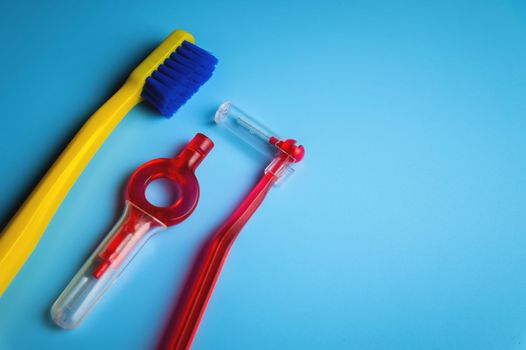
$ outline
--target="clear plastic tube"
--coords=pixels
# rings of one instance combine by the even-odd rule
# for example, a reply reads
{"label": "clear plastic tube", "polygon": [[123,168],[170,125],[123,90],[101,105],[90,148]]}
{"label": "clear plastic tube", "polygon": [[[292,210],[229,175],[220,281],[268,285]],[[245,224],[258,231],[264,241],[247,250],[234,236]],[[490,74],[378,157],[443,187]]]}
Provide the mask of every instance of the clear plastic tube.
{"label": "clear plastic tube", "polygon": [[276,148],[270,143],[271,138],[280,139],[278,135],[267,127],[263,125],[246,113],[230,102],[226,101],[221,105],[216,112],[214,119],[217,124],[220,124],[250,145],[265,155],[272,156],[276,153]]}
{"label": "clear plastic tube", "polygon": [[52,318],[56,324],[63,328],[70,329],[75,328],[96,304],[107,290],[150,237],[154,234],[164,229],[164,225],[127,200],[125,212],[106,238],[98,247],[75,276],[53,305],[51,311]]}
{"label": "clear plastic tube", "polygon": [[[279,186],[284,183],[295,170],[293,165],[296,161],[293,154],[289,154],[290,149],[283,147],[285,142],[289,145],[296,141],[282,139],[279,135],[249,115],[231,102],[228,101],[221,104],[217,110],[214,119],[217,124],[221,125],[261,153],[269,157],[273,157],[273,161],[264,172],[272,172],[276,177],[274,185]],[[281,158],[278,154],[290,156],[290,161],[285,163],[280,162],[280,166],[276,166]]]}

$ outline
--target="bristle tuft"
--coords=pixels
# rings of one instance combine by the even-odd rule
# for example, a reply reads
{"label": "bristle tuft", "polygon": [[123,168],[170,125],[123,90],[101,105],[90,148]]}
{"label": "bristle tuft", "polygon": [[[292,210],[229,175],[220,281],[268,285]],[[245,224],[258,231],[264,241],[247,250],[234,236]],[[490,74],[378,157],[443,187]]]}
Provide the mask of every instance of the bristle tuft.
{"label": "bristle tuft", "polygon": [[141,96],[159,110],[161,114],[167,117],[171,117],[212,75],[218,60],[210,53],[187,41],[185,41],[156,69],[146,81]]}

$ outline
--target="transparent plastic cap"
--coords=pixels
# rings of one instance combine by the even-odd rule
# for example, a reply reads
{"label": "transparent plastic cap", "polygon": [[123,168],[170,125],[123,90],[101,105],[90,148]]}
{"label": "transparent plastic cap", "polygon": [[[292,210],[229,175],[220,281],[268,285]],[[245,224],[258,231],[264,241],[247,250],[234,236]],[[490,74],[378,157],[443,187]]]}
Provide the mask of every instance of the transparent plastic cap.
{"label": "transparent plastic cap", "polygon": [[241,139],[265,155],[272,156],[276,153],[277,149],[270,142],[271,137],[280,138],[277,134],[259,122],[230,102],[227,101],[220,105],[220,106],[216,112],[214,120],[217,124],[221,124]]}
{"label": "transparent plastic cap", "polygon": [[[214,119],[216,123],[223,126],[235,135],[264,155],[270,157],[274,157],[279,152],[284,153],[284,151],[274,145],[271,140],[283,140],[279,135],[249,115],[231,102],[228,101],[221,104],[217,110]],[[294,171],[292,164],[294,162],[288,162],[281,167],[276,171],[275,163],[278,161],[276,159],[266,168],[265,172],[272,172],[278,179],[275,185],[280,186]]]}
{"label": "transparent plastic cap", "polygon": [[[51,311],[52,318],[56,324],[63,328],[72,329],[76,327],[98,302],[149,238],[155,233],[165,229],[164,225],[131,203],[127,200],[124,214],[108,235],[75,276],[53,305]],[[111,250],[111,256],[105,256],[108,249],[115,241],[115,237],[120,235],[125,231],[125,237],[116,248]]]}

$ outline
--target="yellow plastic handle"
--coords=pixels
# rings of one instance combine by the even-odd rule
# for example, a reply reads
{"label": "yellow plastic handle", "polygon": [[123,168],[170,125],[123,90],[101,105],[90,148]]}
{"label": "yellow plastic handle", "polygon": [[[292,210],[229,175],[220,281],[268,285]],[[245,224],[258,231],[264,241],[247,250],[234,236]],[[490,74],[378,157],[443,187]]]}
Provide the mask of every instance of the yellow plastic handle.
{"label": "yellow plastic handle", "polygon": [[141,101],[141,94],[146,78],[185,40],[194,43],[193,35],[178,29],[169,36],[135,69],[121,89],[93,114],[66,148],[6,227],[0,236],[0,297],[33,251],[52,218],[69,191],[79,176],[100,147],[125,115],[137,104]]}
{"label": "yellow plastic handle", "polygon": [[125,84],[121,89],[96,112],[81,129],[50,169],[17,213],[9,223],[0,237],[0,296],[7,287],[33,251],[56,211],[80,174],[102,144],[121,120],[139,101],[141,90]]}

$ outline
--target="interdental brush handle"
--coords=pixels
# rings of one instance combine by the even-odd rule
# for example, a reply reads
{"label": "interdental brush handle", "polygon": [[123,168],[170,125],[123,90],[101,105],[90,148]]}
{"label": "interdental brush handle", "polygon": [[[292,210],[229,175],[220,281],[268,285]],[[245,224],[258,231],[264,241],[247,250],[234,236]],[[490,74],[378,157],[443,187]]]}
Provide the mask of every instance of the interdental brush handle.
{"label": "interdental brush handle", "polygon": [[203,260],[188,292],[188,299],[184,301],[184,308],[180,314],[176,314],[169,326],[162,349],[189,349],[207,305],[230,249],[241,230],[263,201],[276,179],[274,175],[267,173],[259,182],[240,206],[226,222],[214,235],[210,241],[205,247]]}
{"label": "interdental brush handle", "polygon": [[261,204],[269,191],[282,175],[289,164],[296,161],[286,153],[280,153],[267,168],[264,175],[241,204],[224,224],[212,237],[202,252],[203,259],[193,280],[188,281],[187,293],[183,298],[181,313],[174,314],[163,340],[162,349],[174,349],[178,350],[189,349],[197,330],[222,268],[230,249],[241,230]]}
{"label": "interdental brush handle", "polygon": [[[127,186],[125,211],[122,217],[74,277],[53,305],[51,311],[52,318],[57,325],[63,328],[72,329],[78,325],[97,303],[149,238],[156,232],[179,223],[189,217],[196,207],[199,199],[199,185],[195,174],[195,170],[213,147],[213,142],[203,134],[197,134],[175,158],[158,158],[144,164],[133,173]],[[172,187],[177,194],[172,204],[165,207],[160,207],[153,204],[146,198],[146,190],[149,184],[157,179],[165,179],[170,181]]]}

